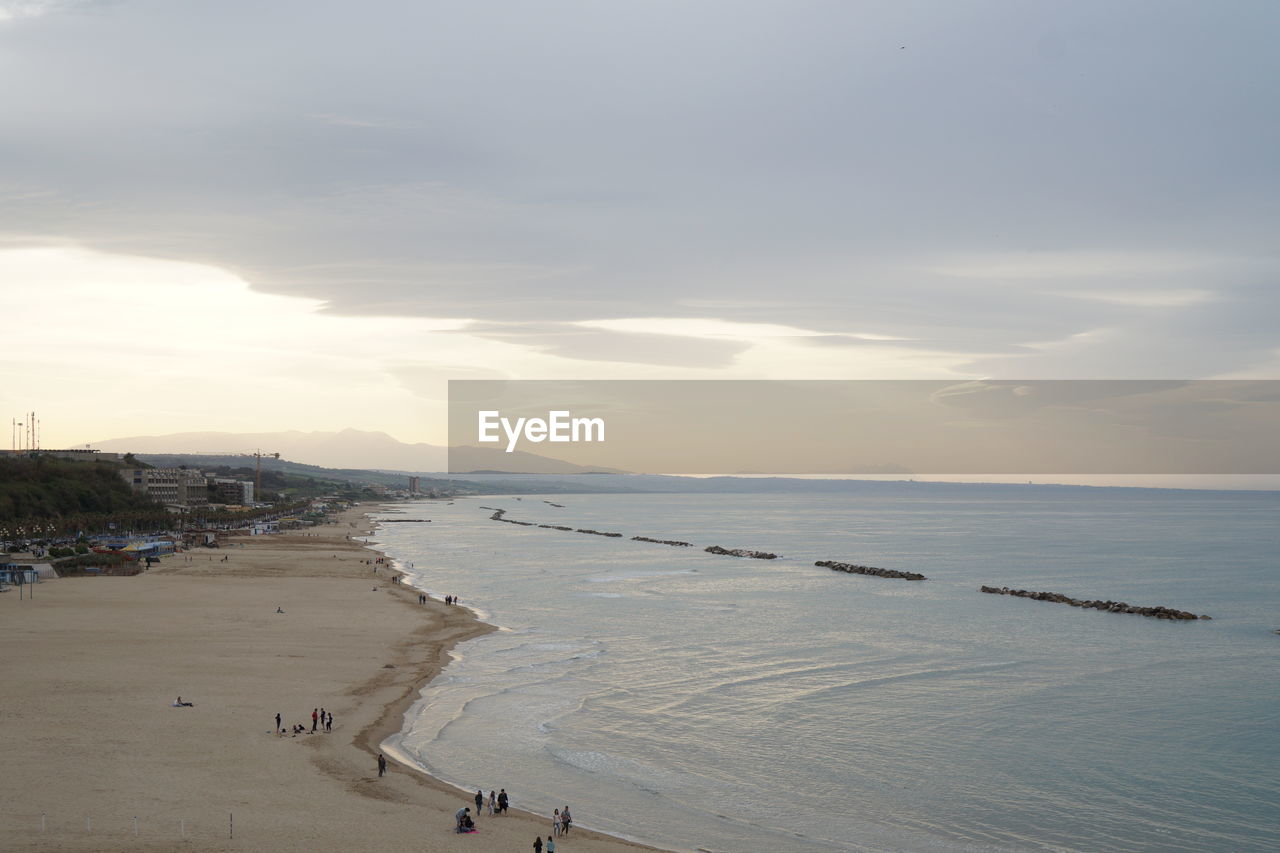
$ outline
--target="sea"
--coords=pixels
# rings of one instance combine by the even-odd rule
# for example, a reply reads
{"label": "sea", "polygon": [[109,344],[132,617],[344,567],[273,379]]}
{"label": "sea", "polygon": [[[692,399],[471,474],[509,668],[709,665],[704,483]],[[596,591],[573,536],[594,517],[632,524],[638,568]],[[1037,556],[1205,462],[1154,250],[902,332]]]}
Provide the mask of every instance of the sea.
{"label": "sea", "polygon": [[[840,494],[599,494],[499,496],[401,504],[375,518],[431,521],[382,524],[371,537],[433,599],[452,594],[499,630],[459,646],[386,747],[430,773],[472,791],[506,788],[513,806],[544,814],[569,804],[577,824],[675,851],[822,853],[826,851],[1274,851],[1280,848],[1280,612],[1280,493],[1119,489],[922,488]],[[1191,610],[1212,620],[1168,621],[981,592],[984,584]],[[924,582],[848,574],[813,565],[827,559],[925,574]],[[496,508],[515,520],[621,534],[611,537],[493,521]],[[706,553],[710,544],[777,553],[772,561]],[[690,548],[634,541],[632,536],[689,541]]]}

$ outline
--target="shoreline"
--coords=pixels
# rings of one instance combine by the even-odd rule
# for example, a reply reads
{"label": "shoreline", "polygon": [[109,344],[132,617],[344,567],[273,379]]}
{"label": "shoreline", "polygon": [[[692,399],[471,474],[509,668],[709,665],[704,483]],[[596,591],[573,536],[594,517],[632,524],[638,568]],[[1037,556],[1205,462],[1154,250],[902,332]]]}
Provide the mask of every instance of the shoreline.
{"label": "shoreline", "polygon": [[[453,814],[471,795],[413,765],[390,761],[387,777],[378,778],[375,761],[383,742],[403,731],[406,714],[461,641],[495,630],[467,608],[416,604],[417,588],[388,581],[394,567],[368,564],[380,551],[360,540],[373,531],[379,506],[363,505],[344,512],[335,524],[265,536],[224,539],[220,549],[198,549],[164,558],[159,566],[133,577],[64,578],[43,583],[34,601],[0,595],[0,643],[23,652],[6,663],[5,710],[11,734],[2,748],[7,771],[0,780],[0,850],[261,850],[298,851],[397,850],[529,849],[532,835],[547,836],[549,818],[512,808],[503,818],[479,818],[481,840],[452,832]],[[581,853],[618,853],[658,849],[578,827],[563,848]],[[310,704],[324,704],[336,717],[332,733],[273,735],[271,715],[280,710],[286,728],[310,715]],[[172,708],[175,694],[195,705]]]}
{"label": "shoreline", "polygon": [[[379,719],[358,733],[353,743],[376,757],[380,752],[386,755],[388,761],[406,769],[424,785],[436,790],[460,796],[469,803],[474,793],[463,787],[433,775],[424,768],[410,760],[397,743],[408,721],[407,714],[423,697],[423,692],[448,664],[452,650],[461,643],[498,631],[499,627],[486,622],[467,606],[450,607],[435,599],[428,601],[460,615],[458,621],[470,624],[446,639],[435,638],[439,644],[430,665],[421,669],[399,698],[387,705]],[[673,851],[623,837],[591,829],[574,821],[574,838],[598,839],[628,846],[629,850],[669,853]],[[407,606],[418,607],[411,599],[424,590],[407,583],[395,583],[393,589]],[[544,831],[548,818],[524,809],[510,807],[508,812],[542,824]],[[363,513],[369,528],[360,535],[371,536],[379,524],[368,516],[381,509],[370,509]],[[363,544],[362,548],[394,560],[391,555],[372,544]],[[388,562],[385,570],[406,579],[407,574]],[[393,742],[390,750],[382,747],[389,741]],[[395,506],[381,503],[380,507]]]}

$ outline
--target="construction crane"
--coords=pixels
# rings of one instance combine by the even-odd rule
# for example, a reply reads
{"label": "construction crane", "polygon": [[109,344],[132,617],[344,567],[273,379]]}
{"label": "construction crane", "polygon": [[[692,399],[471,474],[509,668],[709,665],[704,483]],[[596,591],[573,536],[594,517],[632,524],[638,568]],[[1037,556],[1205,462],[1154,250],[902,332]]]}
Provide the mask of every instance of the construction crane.
{"label": "construction crane", "polygon": [[259,449],[254,451],[251,455],[255,457],[256,465],[256,473],[254,498],[256,502],[262,502],[261,489],[261,461],[264,455],[278,460],[281,454],[277,452],[265,454]]}

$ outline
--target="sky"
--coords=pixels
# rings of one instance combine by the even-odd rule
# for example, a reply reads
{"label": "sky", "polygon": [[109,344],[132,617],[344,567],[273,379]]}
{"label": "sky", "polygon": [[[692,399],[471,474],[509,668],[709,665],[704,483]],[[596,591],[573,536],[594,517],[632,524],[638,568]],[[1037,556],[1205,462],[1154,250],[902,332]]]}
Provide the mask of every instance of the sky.
{"label": "sky", "polygon": [[146,0],[0,0],[0,283],[4,336],[0,354],[0,416],[37,412],[45,446],[193,430],[382,430],[405,442],[444,442],[447,379],[1280,379],[1280,90],[1279,5],[1261,2],[1000,2],[679,0],[493,2],[150,2]]}

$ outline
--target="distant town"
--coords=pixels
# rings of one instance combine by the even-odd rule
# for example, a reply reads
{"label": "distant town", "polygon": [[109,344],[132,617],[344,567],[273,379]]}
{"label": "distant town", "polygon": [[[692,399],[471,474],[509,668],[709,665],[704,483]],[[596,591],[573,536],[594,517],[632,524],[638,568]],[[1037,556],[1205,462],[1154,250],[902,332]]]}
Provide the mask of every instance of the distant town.
{"label": "distant town", "polygon": [[263,470],[262,459],[278,460],[279,454],[228,455],[221,464],[197,467],[190,465],[156,466],[133,456],[90,449],[47,449],[25,446],[0,454],[0,584],[38,583],[41,578],[85,574],[135,574],[150,567],[160,556],[191,548],[219,548],[219,537],[259,535],[326,524],[330,516],[364,500],[377,501],[449,497],[449,491],[438,486],[424,490],[419,476],[386,477],[404,486],[291,475],[281,470]]}

